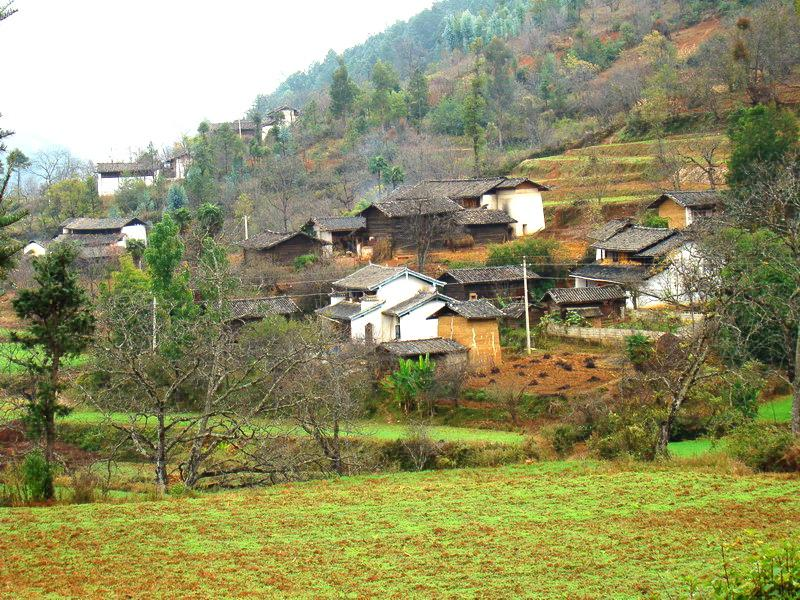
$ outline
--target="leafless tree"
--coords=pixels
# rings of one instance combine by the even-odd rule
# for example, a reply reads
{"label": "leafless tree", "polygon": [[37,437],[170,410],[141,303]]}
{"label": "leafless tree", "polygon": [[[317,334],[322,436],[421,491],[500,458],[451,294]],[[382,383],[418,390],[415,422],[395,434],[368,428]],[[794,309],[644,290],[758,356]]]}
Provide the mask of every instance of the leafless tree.
{"label": "leafless tree", "polygon": [[680,190],[682,185],[682,180],[683,160],[679,153],[671,146],[666,141],[663,137],[659,137],[653,145],[653,158],[652,177],[656,186],[666,180],[669,184],[670,188],[674,190]]}
{"label": "leafless tree", "polygon": [[701,170],[708,182],[711,189],[716,190],[720,182],[723,163],[719,155],[725,139],[720,136],[713,136],[692,141],[692,152],[676,151],[686,164],[690,164]]}
{"label": "leafless tree", "polygon": [[275,212],[277,220],[282,231],[290,231],[291,225],[294,219],[301,211],[301,199],[304,193],[303,186],[306,176],[306,170],[299,156],[295,154],[284,156],[271,155],[264,160],[258,170],[258,175],[263,191],[267,193],[266,199]]}
{"label": "leafless tree", "polygon": [[38,152],[32,158],[28,171],[41,181],[41,188],[45,189],[60,181],[75,177],[83,177],[89,175],[92,170],[90,166],[73,155],[65,148],[53,148]]}
{"label": "leafless tree", "polygon": [[403,233],[400,240],[401,244],[414,249],[417,259],[417,270],[423,273],[430,250],[442,245],[446,240],[458,237],[462,229],[456,222],[452,212],[443,212],[439,210],[437,202],[424,199],[403,200],[409,208],[408,213],[403,219]]}

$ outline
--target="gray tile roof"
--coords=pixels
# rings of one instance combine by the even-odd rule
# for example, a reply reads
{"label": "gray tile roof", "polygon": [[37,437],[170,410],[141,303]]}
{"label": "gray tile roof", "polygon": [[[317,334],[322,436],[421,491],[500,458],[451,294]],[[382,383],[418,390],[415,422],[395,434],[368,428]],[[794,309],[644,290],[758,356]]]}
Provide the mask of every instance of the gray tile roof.
{"label": "gray tile roof", "polygon": [[676,234],[677,230],[661,228],[652,228],[637,226],[633,226],[623,230],[604,241],[593,244],[593,247],[610,251],[631,252],[635,253],[643,251]]}
{"label": "gray tile roof", "polygon": [[295,302],[291,298],[284,296],[273,297],[242,299],[233,300],[230,302],[231,318],[235,320],[261,319],[267,316],[278,315],[288,315],[300,313],[300,309]]}
{"label": "gray tile roof", "polygon": [[523,301],[518,301],[509,304],[502,309],[502,311],[504,318],[513,319],[519,319],[524,318],[525,314],[525,305]]}
{"label": "gray tile roof", "polygon": [[406,273],[411,276],[419,278],[432,284],[442,285],[442,283],[423,274],[411,270],[406,267],[392,267],[370,264],[343,278],[332,283],[335,288],[347,290],[364,291],[373,291],[385,283],[397,277]]}
{"label": "gray tile roof", "polygon": [[238,245],[243,248],[250,249],[266,250],[274,247],[295,237],[300,236],[307,238],[312,241],[319,244],[323,244],[322,241],[303,232],[294,232],[282,233],[268,230],[251,237],[247,240],[240,241]]}
{"label": "gray tile roof", "polygon": [[717,191],[667,191],[648,207],[655,208],[667,199],[671,199],[684,208],[709,208],[717,206],[722,203],[722,195]]}
{"label": "gray tile roof", "polygon": [[626,218],[624,219],[618,219],[609,221],[603,225],[591,231],[587,237],[592,240],[603,242],[617,234],[634,223],[633,219]]}
{"label": "gray tile roof", "polygon": [[361,216],[356,216],[352,217],[316,217],[311,220],[318,230],[330,232],[345,232],[356,231],[366,227],[366,219]]}
{"label": "gray tile roof", "polygon": [[129,173],[132,175],[153,175],[158,167],[155,165],[148,163],[124,162],[107,162],[103,163],[97,163],[96,168],[96,172],[100,174]]}
{"label": "gray tile roof", "polygon": [[617,285],[610,285],[601,287],[598,286],[574,288],[554,288],[550,290],[545,294],[545,298],[550,297],[558,306],[571,305],[590,304],[613,300],[621,300],[626,298],[626,294],[624,290]]}
{"label": "gray tile roof", "polygon": [[440,299],[446,302],[446,301],[451,300],[437,293],[428,293],[422,292],[384,311],[383,314],[390,316],[402,316],[416,308],[436,299]]}
{"label": "gray tile roof", "polygon": [[386,199],[448,198],[453,200],[476,199],[497,189],[513,189],[524,183],[531,183],[543,191],[549,188],[525,178],[517,178],[495,177],[497,178],[475,179],[429,180],[399,188],[390,194]]}
{"label": "gray tile roof", "polygon": [[466,301],[457,302],[455,301],[448,303],[447,308],[460,316],[469,320],[474,319],[498,319],[504,317],[504,313],[487,300],[483,299]]}
{"label": "gray tile roof", "polygon": [[683,234],[679,232],[678,233],[634,255],[634,258],[660,258],[665,256],[674,250],[685,244],[687,240]]}
{"label": "gray tile roof", "polygon": [[139,224],[146,225],[141,219],[125,217],[121,218],[92,218],[80,217],[66,220],[60,225],[62,228],[87,231],[98,230],[117,229],[121,230],[124,227],[131,224]]}
{"label": "gray tile roof", "polygon": [[361,312],[361,302],[343,301],[336,304],[326,306],[315,311],[318,315],[338,321],[349,321]]}
{"label": "gray tile roof", "polygon": [[470,209],[459,212],[455,215],[455,222],[461,225],[491,225],[516,223],[517,221],[509,216],[507,213],[501,210],[477,209]]}
{"label": "gray tile roof", "polygon": [[441,338],[430,338],[432,339],[384,342],[378,348],[392,355],[399,357],[411,357],[429,355],[437,355],[467,352],[467,348],[453,340]]}
{"label": "gray tile roof", "polygon": [[418,215],[435,215],[455,213],[464,209],[461,206],[449,199],[444,197],[437,198],[401,199],[391,199],[375,202],[372,206],[387,216],[394,218],[412,217]]}
{"label": "gray tile roof", "polygon": [[[495,283],[511,281],[523,281],[523,269],[521,265],[510,265],[508,266],[482,267],[472,268],[452,269],[447,272],[441,277],[445,279],[451,279],[458,283],[466,284],[489,283]],[[540,278],[537,274],[528,269],[528,280]]]}
{"label": "gray tile roof", "polygon": [[76,244],[83,247],[92,247],[114,245],[122,239],[121,233],[103,234],[74,234],[70,233],[66,234],[61,233],[52,240],[53,243],[67,242]]}
{"label": "gray tile roof", "polygon": [[624,284],[637,284],[642,282],[648,278],[649,270],[646,266],[628,265],[607,265],[592,264],[579,267],[570,273],[570,277],[578,277],[586,279],[612,283]]}

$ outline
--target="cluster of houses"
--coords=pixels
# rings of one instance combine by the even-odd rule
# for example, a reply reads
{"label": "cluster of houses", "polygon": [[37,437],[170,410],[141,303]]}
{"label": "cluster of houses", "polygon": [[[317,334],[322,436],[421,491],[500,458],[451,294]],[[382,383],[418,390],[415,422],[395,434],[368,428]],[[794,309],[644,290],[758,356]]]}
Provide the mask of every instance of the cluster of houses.
{"label": "cluster of houses", "polygon": [[41,256],[47,253],[47,249],[51,244],[63,242],[73,243],[77,247],[79,260],[87,262],[102,262],[118,258],[126,249],[130,241],[135,240],[140,241],[146,245],[149,224],[137,218],[73,218],[61,223],[61,232],[54,239],[46,241],[30,240],[23,249],[23,254],[33,256]]}

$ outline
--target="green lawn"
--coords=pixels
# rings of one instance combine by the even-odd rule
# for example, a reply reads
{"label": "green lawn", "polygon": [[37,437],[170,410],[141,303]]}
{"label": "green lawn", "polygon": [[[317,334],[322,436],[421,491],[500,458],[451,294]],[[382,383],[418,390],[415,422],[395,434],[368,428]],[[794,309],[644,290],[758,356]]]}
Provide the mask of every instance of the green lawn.
{"label": "green lawn", "polygon": [[[24,369],[12,361],[12,358],[21,358],[23,352],[18,344],[7,342],[0,342],[0,374],[5,373],[21,373]],[[88,361],[90,357],[83,355],[76,358],[70,359],[65,362],[65,366],[69,368],[84,366]]]}
{"label": "green lawn", "polygon": [[711,440],[705,439],[698,439],[696,440],[688,440],[669,443],[669,449],[670,455],[679,458],[693,458],[707,453],[715,449],[721,449],[721,445],[718,441],[716,447]]}
{"label": "green lawn", "polygon": [[790,422],[791,418],[792,396],[786,396],[786,397],[764,404],[759,407],[758,416],[758,421],[785,423]]}
{"label": "green lawn", "polygon": [[60,506],[41,509],[0,509],[0,593],[13,597],[339,597],[634,598],[687,597],[686,577],[705,579],[721,572],[720,544],[727,544],[729,560],[749,559],[761,542],[772,543],[800,535],[800,485],[797,480],[762,475],[737,476],[694,470],[566,462],[497,468],[397,474],[286,485],[264,490],[221,493],[200,498],[108,505]]}

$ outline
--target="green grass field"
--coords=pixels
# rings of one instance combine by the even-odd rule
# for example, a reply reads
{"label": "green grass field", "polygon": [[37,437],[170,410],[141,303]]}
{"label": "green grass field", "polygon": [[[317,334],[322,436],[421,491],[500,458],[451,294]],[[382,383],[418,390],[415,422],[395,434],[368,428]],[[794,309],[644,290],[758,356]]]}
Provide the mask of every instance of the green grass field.
{"label": "green grass field", "polygon": [[786,397],[764,404],[759,407],[758,416],[758,421],[769,422],[786,423],[790,422],[791,418],[792,396],[786,396]]}
{"label": "green grass field", "polygon": [[773,543],[800,534],[800,484],[797,480],[767,476],[737,476],[671,467],[618,467],[578,461],[499,468],[387,475],[287,485],[259,491],[229,492],[199,498],[109,505],[59,506],[41,509],[0,509],[0,593],[16,597],[293,597],[387,597],[670,598],[687,597],[687,577],[706,579],[721,572],[720,544],[729,545],[728,559],[748,559],[761,542]]}
{"label": "green grass field", "polygon": [[[0,374],[5,373],[19,373],[25,370],[21,366],[15,363],[12,358],[22,358],[23,352],[18,344],[10,342],[0,342]],[[65,366],[68,368],[80,367],[86,364],[89,359],[85,354],[76,358],[70,359],[65,362]]]}

